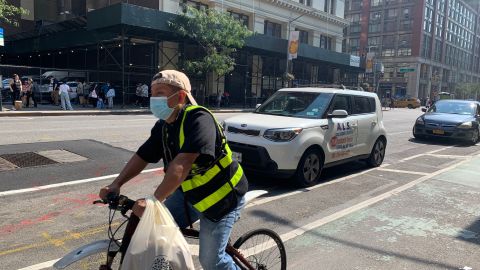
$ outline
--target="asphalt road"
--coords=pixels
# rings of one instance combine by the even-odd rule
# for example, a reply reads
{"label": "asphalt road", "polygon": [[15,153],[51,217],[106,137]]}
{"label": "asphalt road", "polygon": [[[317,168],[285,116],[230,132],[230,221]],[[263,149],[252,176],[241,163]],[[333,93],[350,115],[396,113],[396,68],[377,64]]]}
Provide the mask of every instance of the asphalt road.
{"label": "asphalt road", "polygon": [[[251,179],[251,189],[266,189],[270,194],[257,200],[244,211],[234,230],[233,239],[252,228],[265,227],[275,230],[285,242],[288,258],[288,269],[470,269],[480,269],[479,254],[480,216],[480,176],[478,172],[480,147],[457,145],[447,141],[422,142],[411,139],[412,124],[421,112],[417,110],[398,109],[384,112],[385,124],[389,134],[385,164],[381,168],[369,169],[362,162],[354,162],[325,170],[323,183],[309,189],[297,189],[284,181],[273,179]],[[94,240],[102,239],[106,236],[107,211],[106,207],[90,205],[101,187],[113,180],[109,175],[115,174],[128,159],[129,151],[135,151],[147,137],[155,120],[150,116],[128,116],[68,116],[0,119],[0,153],[63,149],[88,160],[31,168],[20,177],[0,175],[0,218],[0,269],[51,269],[52,262],[74,248]],[[123,192],[131,198],[143,197],[156,187],[162,178],[162,172],[155,170],[160,164],[128,183]],[[95,260],[87,264],[76,265],[69,269],[95,269]],[[88,179],[93,181],[61,186],[65,182]],[[231,115],[217,114],[220,120]],[[50,184],[58,185],[47,189],[42,188]],[[27,193],[17,190],[31,188]]]}

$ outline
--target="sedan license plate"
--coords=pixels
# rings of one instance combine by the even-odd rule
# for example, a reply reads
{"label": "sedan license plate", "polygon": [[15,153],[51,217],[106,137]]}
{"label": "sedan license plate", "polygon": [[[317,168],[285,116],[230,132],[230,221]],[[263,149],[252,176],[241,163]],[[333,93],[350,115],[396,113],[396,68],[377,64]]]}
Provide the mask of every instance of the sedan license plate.
{"label": "sedan license plate", "polygon": [[444,135],[445,134],[444,130],[435,129],[431,132],[434,134],[440,135]]}
{"label": "sedan license plate", "polygon": [[233,160],[237,160],[238,162],[242,162],[242,153],[234,152],[232,150],[232,156]]}

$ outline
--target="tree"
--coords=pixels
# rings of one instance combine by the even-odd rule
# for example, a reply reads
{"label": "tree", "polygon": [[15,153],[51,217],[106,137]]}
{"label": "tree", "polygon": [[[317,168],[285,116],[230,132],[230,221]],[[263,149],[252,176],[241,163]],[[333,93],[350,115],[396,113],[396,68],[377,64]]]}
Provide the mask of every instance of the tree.
{"label": "tree", "polygon": [[29,11],[23,8],[14,6],[15,5],[8,4],[6,0],[0,0],[0,21],[2,21],[8,24],[11,24],[15,26],[18,26],[18,22],[17,17],[19,15],[25,15],[29,13]]}
{"label": "tree", "polygon": [[456,88],[456,98],[467,99],[478,99],[480,92],[480,84],[478,83],[465,83],[458,85]]}
{"label": "tree", "polygon": [[[172,30],[181,36],[196,41],[203,50],[204,54],[195,59],[188,60],[182,65],[186,72],[198,76],[203,76],[208,83],[207,77],[210,72],[214,72],[220,77],[232,71],[235,65],[235,59],[231,56],[238,49],[242,48],[245,44],[245,39],[252,35],[252,31],[231,16],[230,14],[212,9],[200,10],[187,6],[182,14],[178,15],[173,21],[169,21],[169,25]],[[207,87],[205,85],[205,92]]]}

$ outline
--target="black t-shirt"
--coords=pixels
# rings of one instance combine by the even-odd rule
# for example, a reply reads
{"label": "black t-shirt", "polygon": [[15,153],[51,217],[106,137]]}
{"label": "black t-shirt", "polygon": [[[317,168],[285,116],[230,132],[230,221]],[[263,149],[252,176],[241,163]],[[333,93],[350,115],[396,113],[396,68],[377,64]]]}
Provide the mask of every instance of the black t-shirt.
{"label": "black t-shirt", "polygon": [[[208,165],[214,160],[217,154],[215,150],[220,150],[221,142],[221,138],[218,133],[215,121],[211,114],[203,110],[195,110],[188,113],[185,119],[184,126],[184,135],[185,137],[183,146],[179,148],[179,137],[180,127],[183,115],[183,111],[179,113],[178,118],[173,123],[169,124],[162,120],[157,121],[151,132],[149,139],[137,150],[137,154],[145,161],[151,163],[157,163],[162,158],[166,169],[168,167],[168,163],[172,161],[178,153],[199,153],[200,155],[195,162],[198,166]],[[162,139],[164,135],[167,136],[168,149],[164,149]]]}

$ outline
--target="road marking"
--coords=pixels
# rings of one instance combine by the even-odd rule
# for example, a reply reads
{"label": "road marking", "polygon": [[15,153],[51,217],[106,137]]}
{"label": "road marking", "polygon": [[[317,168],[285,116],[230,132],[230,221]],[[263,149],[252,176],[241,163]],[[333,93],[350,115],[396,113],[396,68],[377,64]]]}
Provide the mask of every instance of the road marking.
{"label": "road marking", "polygon": [[425,173],[413,171],[400,170],[384,168],[378,168],[379,171],[383,171],[399,173],[404,173],[420,175],[426,176],[431,174],[429,173]]}
{"label": "road marking", "polygon": [[[14,190],[0,192],[0,197],[2,197],[10,195],[26,193],[36,191],[43,190],[60,187],[81,184],[91,182],[99,181],[116,177],[120,174],[111,174],[113,175],[108,175],[104,176],[91,178],[60,183],[29,188],[24,189]],[[144,170],[140,173],[148,173],[163,170],[163,167],[159,167],[161,168],[156,168],[152,169]]]}
{"label": "road marking", "polygon": [[410,133],[413,131],[403,131],[401,132],[387,133],[387,136],[397,135],[401,134]]}
{"label": "road marking", "polygon": [[468,156],[452,155],[448,155],[436,154],[428,154],[426,155],[440,158],[446,158],[463,159],[470,157]]}
{"label": "road marking", "polygon": [[399,160],[399,162],[407,161],[413,159],[426,155],[434,154],[434,153],[438,152],[443,151],[452,147],[453,146],[448,146],[450,147],[445,147],[435,150],[420,154],[415,155]]}

